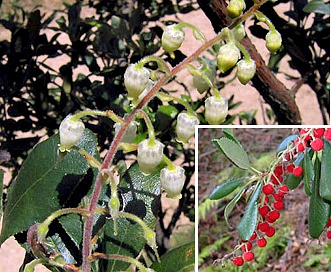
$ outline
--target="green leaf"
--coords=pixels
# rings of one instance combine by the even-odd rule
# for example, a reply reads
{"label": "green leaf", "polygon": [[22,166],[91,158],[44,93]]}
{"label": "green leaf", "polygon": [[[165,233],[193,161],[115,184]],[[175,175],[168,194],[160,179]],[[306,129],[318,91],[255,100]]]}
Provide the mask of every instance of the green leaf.
{"label": "green leaf", "polygon": [[228,159],[238,167],[242,169],[248,169],[250,166],[248,156],[244,149],[235,142],[227,138],[222,137],[224,138],[216,139],[212,140],[215,145],[221,150]]}
{"label": "green leaf", "polygon": [[[8,193],[7,204],[4,213],[3,226],[0,240],[0,244],[9,237],[15,234],[26,230],[35,223],[44,221],[51,213],[64,207],[73,206],[78,206],[82,196],[87,193],[94,179],[93,171],[89,171],[89,166],[84,156],[74,149],[69,152],[59,154],[58,148],[59,140],[59,135],[54,135],[35,147],[23,164],[16,179],[9,188]],[[77,145],[88,152],[91,156],[95,155],[97,143],[95,135],[90,130],[85,130],[83,135]]]}
{"label": "green leaf", "polygon": [[305,191],[308,196],[311,196],[311,186],[312,182],[314,179],[314,171],[313,166],[309,152],[305,152],[303,164],[304,174],[304,187]]}
{"label": "green leaf", "polygon": [[[291,174],[287,176],[284,182],[288,187],[291,191],[292,190],[296,188],[297,188],[300,183],[302,179],[302,177],[297,177],[292,174]],[[304,155],[305,154],[301,153],[300,154],[294,162],[295,165],[299,165],[299,166],[303,167]]]}
{"label": "green leaf", "polygon": [[257,200],[260,194],[262,186],[261,182],[256,189],[249,202],[246,210],[238,226],[238,232],[240,236],[243,240],[249,240],[249,239],[252,235],[256,227],[257,223],[258,209],[257,204]]}
{"label": "green leaf", "polygon": [[212,192],[209,197],[212,200],[217,200],[222,198],[226,196],[232,192],[243,182],[244,178],[233,178],[235,179],[231,179],[220,185],[215,188]]}
{"label": "green leaf", "polygon": [[330,4],[328,3],[326,3],[322,0],[313,0],[309,2],[304,6],[303,11],[309,13],[318,13],[328,15],[330,15]]}
{"label": "green leaf", "polygon": [[316,159],[314,167],[315,173],[315,177],[313,181],[312,188],[312,194],[310,198],[309,212],[308,219],[308,223],[309,233],[312,238],[315,239],[319,238],[325,227],[330,217],[331,207],[331,203],[321,197],[320,194],[319,189],[321,165],[319,159]]}
{"label": "green leaf", "polygon": [[321,163],[321,168],[320,189],[320,196],[325,199],[331,201],[331,176],[330,172],[331,166],[331,146],[329,142],[325,140],[324,141],[324,145]]}
{"label": "green leaf", "polygon": [[162,131],[167,130],[172,127],[172,122],[173,124],[174,119],[178,113],[178,111],[174,106],[168,105],[163,105],[159,107],[156,113],[156,120],[155,129],[158,131]]}
{"label": "green leaf", "polygon": [[231,128],[222,128],[222,130],[224,134],[226,137],[227,138],[233,141],[238,144],[238,145],[242,147],[242,146],[238,139],[234,137],[233,133],[233,129]]}
{"label": "green leaf", "polygon": [[245,188],[245,187],[241,189],[233,198],[227,205],[225,209],[224,214],[225,220],[227,224],[231,229],[233,227],[229,224],[228,219],[229,214],[231,213],[234,207],[241,197],[244,192]]}
{"label": "green leaf", "polygon": [[222,129],[223,133],[226,135],[234,136],[233,135],[233,128],[229,127],[230,128],[225,127],[223,128]]}
{"label": "green leaf", "polygon": [[297,177],[292,174],[291,174],[289,175],[288,175],[284,182],[285,182],[285,183],[288,187],[291,191],[292,190],[298,187],[302,179],[301,177]]}
{"label": "green leaf", "polygon": [[77,214],[70,214],[61,217],[60,216],[59,221],[66,232],[72,241],[79,250],[82,241],[83,225],[81,220],[81,216]]}
{"label": "green leaf", "polygon": [[161,262],[156,262],[150,267],[153,269],[158,272],[167,272],[171,271],[186,272],[193,271],[194,269],[195,253],[194,243],[190,243],[178,247],[171,250],[162,256],[161,257]]}
{"label": "green leaf", "polygon": [[[121,180],[118,187],[122,197],[124,211],[138,216],[152,229],[154,229],[156,224],[156,218],[160,202],[160,198],[161,190],[159,173],[162,167],[158,167],[153,173],[148,176],[143,175],[140,171],[137,162],[128,169],[128,170]],[[118,229],[118,235],[114,236],[114,227],[113,220],[109,219],[106,219],[106,223],[102,250],[107,254],[117,254],[124,255],[136,258],[146,243],[146,242],[142,228],[137,223],[122,217],[117,219]],[[123,262],[112,260],[104,260],[100,262],[101,264],[100,271],[123,271],[130,265]]]}

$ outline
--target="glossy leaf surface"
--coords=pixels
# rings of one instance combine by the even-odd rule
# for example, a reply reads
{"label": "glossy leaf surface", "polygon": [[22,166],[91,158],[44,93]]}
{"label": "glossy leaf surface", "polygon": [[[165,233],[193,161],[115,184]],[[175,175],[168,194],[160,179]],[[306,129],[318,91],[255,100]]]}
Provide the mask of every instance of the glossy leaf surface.
{"label": "glossy leaf surface", "polygon": [[161,263],[155,262],[151,268],[155,270],[155,271],[162,272],[174,271],[185,272],[193,271],[194,270],[194,266],[195,254],[194,243],[188,243],[190,244],[185,244],[171,250],[161,257]]}
{"label": "glossy leaf surface", "polygon": [[[89,166],[83,155],[78,151],[73,149],[69,152],[59,154],[58,148],[59,140],[59,135],[54,135],[35,147],[23,164],[17,177],[8,191],[7,205],[4,213],[3,226],[1,235],[0,244],[10,236],[28,229],[31,225],[44,220],[53,212],[61,208],[72,205],[77,206],[80,201],[83,194],[87,192],[91,185],[94,178],[93,171],[89,171]],[[96,149],[96,138],[91,131],[85,130],[84,134],[77,145],[88,152],[91,155],[95,155]]]}
{"label": "glossy leaf surface", "polygon": [[209,197],[212,200],[217,200],[222,198],[233,192],[239,185],[243,182],[244,178],[237,178],[235,179],[231,179],[220,185],[215,188],[212,192]]}
{"label": "glossy leaf surface", "polygon": [[221,150],[228,159],[238,167],[242,169],[248,169],[250,166],[248,156],[244,149],[235,142],[227,138],[219,138],[221,139],[216,139],[212,140],[215,145]]}
{"label": "glossy leaf surface", "polygon": [[249,240],[249,239],[252,235],[256,227],[257,223],[257,217],[258,213],[257,200],[260,194],[262,186],[261,182],[256,189],[249,202],[246,210],[238,226],[238,230],[240,237],[244,240]]}

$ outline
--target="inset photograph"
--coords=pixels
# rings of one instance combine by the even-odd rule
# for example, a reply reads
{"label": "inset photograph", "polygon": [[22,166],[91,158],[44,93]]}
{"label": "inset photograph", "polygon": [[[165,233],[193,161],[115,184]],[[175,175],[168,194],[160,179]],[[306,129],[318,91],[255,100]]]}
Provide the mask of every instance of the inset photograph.
{"label": "inset photograph", "polygon": [[308,128],[296,127],[272,127],[254,128],[250,126],[205,127],[201,126],[198,130],[197,160],[198,178],[198,271],[204,272],[215,271],[331,271],[331,221],[330,217],[331,207],[331,129],[323,127]]}

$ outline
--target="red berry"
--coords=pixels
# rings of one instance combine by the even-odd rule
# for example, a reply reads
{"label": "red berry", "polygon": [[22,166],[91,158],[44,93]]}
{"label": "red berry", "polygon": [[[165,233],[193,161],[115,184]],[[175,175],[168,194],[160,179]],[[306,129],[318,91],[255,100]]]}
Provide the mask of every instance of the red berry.
{"label": "red berry", "polygon": [[276,210],[272,210],[274,211],[271,211],[266,215],[265,220],[270,223],[274,223],[280,216],[280,213]]}
{"label": "red berry", "polygon": [[257,236],[256,232],[254,232],[250,238],[249,240],[255,240]]}
{"label": "red berry", "polygon": [[325,129],[323,128],[316,128],[315,130],[314,128],[313,135],[317,138],[321,138],[323,136]]}
{"label": "red berry", "polygon": [[328,239],[331,239],[331,231],[329,229],[329,232],[328,230],[326,234]]}
{"label": "red berry", "polygon": [[269,203],[269,198],[270,197],[266,196],[265,197],[264,203],[265,205]]}
{"label": "red berry", "polygon": [[243,256],[244,260],[248,262],[253,260],[254,258],[254,253],[250,251],[246,252],[243,254]]}
{"label": "red berry", "polygon": [[287,172],[289,173],[293,173],[293,168],[294,170],[295,166],[294,164],[289,164],[286,168]]}
{"label": "red berry", "polygon": [[331,128],[327,128],[324,133],[324,137],[325,139],[330,141],[331,139]]}
{"label": "red berry", "polygon": [[309,129],[302,128],[299,133],[301,135],[305,134],[309,132]]}
{"label": "red berry", "polygon": [[331,227],[331,217],[328,221],[328,222],[326,226],[326,228],[327,228]]}
{"label": "red berry", "polygon": [[301,166],[296,166],[293,170],[293,175],[297,177],[300,177],[302,174],[303,170]]}
{"label": "red berry", "polygon": [[274,208],[277,210],[282,210],[284,207],[284,203],[281,201],[276,201],[278,202],[274,202]]}
{"label": "red berry", "polygon": [[283,167],[281,165],[277,165],[274,170],[274,174],[277,176],[279,176],[283,174]]}
{"label": "red berry", "polygon": [[252,243],[248,241],[248,243],[247,241],[244,245],[243,244],[241,248],[244,252],[249,251],[250,251],[252,247]]}
{"label": "red berry", "polygon": [[323,149],[324,145],[324,143],[322,139],[321,138],[317,138],[310,143],[310,147],[315,151],[319,151]]}
{"label": "red berry", "polygon": [[297,144],[297,151],[299,152],[303,152],[305,150],[305,146],[304,143],[300,142],[302,143]]}
{"label": "red berry", "polygon": [[265,205],[266,206],[262,206],[258,208],[258,211],[261,216],[265,216],[269,211],[269,207]]}
{"label": "red berry", "polygon": [[266,232],[270,227],[270,226],[267,222],[263,222],[258,224],[258,229],[263,232]]}
{"label": "red berry", "polygon": [[291,152],[289,152],[285,154],[284,157],[286,161],[290,161],[292,159],[293,155]]}
{"label": "red berry", "polygon": [[280,192],[278,193],[274,193],[273,196],[276,201],[282,201],[284,197],[284,194]]}
{"label": "red berry", "polygon": [[289,192],[289,189],[287,185],[282,185],[284,186],[279,187],[279,191],[280,193],[285,194]]}
{"label": "red berry", "polygon": [[244,263],[244,261],[242,257],[238,256],[239,257],[235,257],[233,260],[233,264],[236,266],[242,266]]}
{"label": "red berry", "polygon": [[267,240],[263,237],[257,240],[257,246],[260,247],[265,247],[267,243]]}
{"label": "red berry", "polygon": [[272,227],[270,227],[265,233],[266,236],[268,237],[272,237],[275,233],[275,229]]}
{"label": "red berry", "polygon": [[278,185],[282,183],[283,179],[281,176],[272,175],[271,177],[271,181],[273,184]]}
{"label": "red berry", "polygon": [[267,195],[272,194],[274,190],[273,186],[271,184],[267,184],[263,186],[262,189],[263,193]]}

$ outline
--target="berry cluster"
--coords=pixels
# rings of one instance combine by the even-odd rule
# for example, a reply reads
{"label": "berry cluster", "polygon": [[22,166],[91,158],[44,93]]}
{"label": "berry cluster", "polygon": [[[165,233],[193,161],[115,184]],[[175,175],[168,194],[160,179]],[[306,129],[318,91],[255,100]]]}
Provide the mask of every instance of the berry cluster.
{"label": "berry cluster", "polygon": [[262,192],[259,199],[258,204],[258,223],[255,231],[248,241],[243,241],[240,247],[243,252],[243,256],[238,256],[233,259],[233,264],[236,266],[240,266],[244,264],[244,261],[248,262],[254,260],[254,254],[251,250],[252,248],[252,244],[255,240],[257,246],[261,248],[267,246],[267,238],[274,236],[275,232],[276,232],[273,223],[275,223],[280,216],[280,212],[279,211],[284,209],[284,204],[283,200],[285,195],[289,192],[289,188],[286,185],[282,184],[284,174],[288,173],[286,169],[284,169],[282,165],[277,165],[271,174],[270,179],[262,188]]}
{"label": "berry cluster", "polygon": [[[258,202],[258,222],[255,231],[248,241],[242,241],[237,247],[235,251],[241,250],[242,254],[240,255],[237,254],[232,260],[233,265],[238,266],[242,266],[246,260],[246,262],[252,261],[254,258],[254,253],[251,251],[254,241],[259,248],[267,246],[267,239],[275,235],[275,229],[273,225],[280,217],[280,211],[284,209],[284,198],[289,191],[288,186],[283,183],[286,176],[292,174],[296,177],[302,177],[304,169],[300,165],[296,165],[293,163],[300,153],[309,148],[316,152],[321,151],[325,145],[322,137],[327,140],[331,141],[331,128],[326,129],[322,128],[316,128],[314,129],[301,129],[299,133],[299,137],[295,139],[281,155],[278,161],[271,172],[263,173],[262,175],[263,183],[262,190]],[[325,227],[327,239],[331,239],[331,218]]]}

